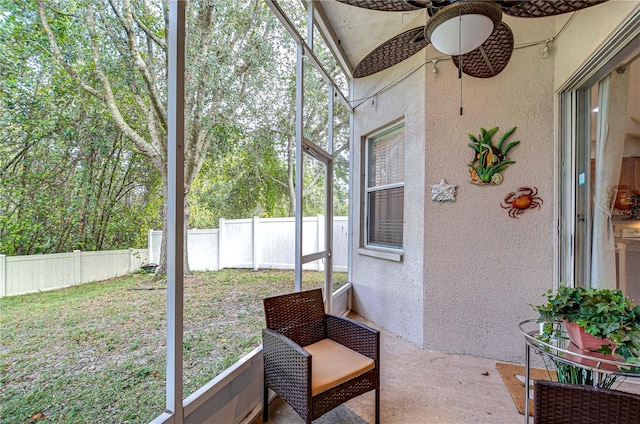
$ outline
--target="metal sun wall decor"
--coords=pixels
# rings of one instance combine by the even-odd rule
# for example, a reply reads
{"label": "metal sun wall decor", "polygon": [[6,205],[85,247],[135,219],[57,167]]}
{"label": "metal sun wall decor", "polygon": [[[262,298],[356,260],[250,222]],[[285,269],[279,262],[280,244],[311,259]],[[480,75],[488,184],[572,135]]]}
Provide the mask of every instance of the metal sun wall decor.
{"label": "metal sun wall decor", "polygon": [[538,196],[537,197],[538,192],[537,188],[521,187],[518,191],[509,193],[504,199],[504,204],[501,203],[501,207],[508,210],[509,216],[517,219],[518,215],[522,214],[525,210],[539,208],[544,201]]}
{"label": "metal sun wall decor", "polygon": [[478,138],[471,134],[467,135],[472,142],[468,145],[474,150],[473,160],[469,163],[470,183],[480,185],[494,185],[501,184],[503,180],[502,172],[511,164],[516,162],[508,159],[507,154],[511,148],[517,145],[520,141],[515,141],[505,144],[507,138],[513,134],[517,127],[514,127],[505,133],[500,139],[496,147],[493,145],[492,138],[499,128],[495,127],[487,131],[483,127]]}
{"label": "metal sun wall decor", "polygon": [[440,184],[431,185],[432,195],[432,200],[441,202],[450,201],[455,201],[456,191],[457,185],[447,184],[445,179],[441,179]]}

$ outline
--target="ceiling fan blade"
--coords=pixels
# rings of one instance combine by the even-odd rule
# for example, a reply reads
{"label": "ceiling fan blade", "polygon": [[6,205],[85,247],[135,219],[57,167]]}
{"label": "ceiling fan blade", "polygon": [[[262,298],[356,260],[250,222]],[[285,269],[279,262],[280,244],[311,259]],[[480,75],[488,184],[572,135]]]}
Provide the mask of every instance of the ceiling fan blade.
{"label": "ceiling fan blade", "polygon": [[422,3],[430,3],[423,0],[356,0],[338,0],[339,2],[350,5],[372,10],[383,11],[410,11],[422,9],[427,6]]}
{"label": "ceiling fan blade", "polygon": [[424,36],[424,26],[407,31],[385,42],[372,51],[356,66],[353,76],[357,78],[365,77],[374,74],[390,67],[408,58],[416,53],[426,47],[429,43]]}
{"label": "ceiling fan blade", "polygon": [[491,35],[481,46],[474,50],[461,56],[451,56],[456,67],[460,68],[460,58],[462,58],[462,72],[468,75],[479,78],[490,78],[500,73],[507,65],[511,57],[514,46],[514,40],[512,30],[502,21]]}
{"label": "ceiling fan blade", "polygon": [[495,0],[501,7],[504,13],[511,16],[528,18],[552,16],[579,10],[603,3],[609,0],[555,0],[551,1],[547,0]]}

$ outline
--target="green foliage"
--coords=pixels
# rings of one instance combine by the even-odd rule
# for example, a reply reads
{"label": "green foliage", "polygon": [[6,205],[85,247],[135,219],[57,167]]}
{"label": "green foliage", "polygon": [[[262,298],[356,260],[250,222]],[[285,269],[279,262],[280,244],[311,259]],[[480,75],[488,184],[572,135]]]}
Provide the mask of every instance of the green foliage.
{"label": "green foliage", "polygon": [[[166,186],[166,69],[167,57],[164,3],[131,1],[133,21],[127,22],[126,3],[103,0],[59,0],[43,3],[43,23],[35,0],[0,0],[3,12],[0,21],[0,252],[9,255],[61,252],[75,249],[94,250],[144,246],[147,228],[161,228],[163,191]],[[190,1],[187,7],[188,20],[186,93],[185,182],[186,203],[191,207],[191,227],[216,227],[219,218],[293,216],[296,193],[290,179],[296,169],[291,141],[295,139],[295,44],[262,0]],[[308,65],[305,75],[305,136],[320,145],[327,144],[326,84]],[[348,202],[348,111],[337,103],[334,136],[337,151],[334,193],[335,214],[346,214]],[[324,213],[324,196],[322,168],[315,165],[305,168],[305,215]],[[331,57],[321,42],[315,53],[324,60]],[[337,63],[328,61],[327,69],[340,79]],[[131,32],[136,42],[126,39]],[[52,43],[44,28],[49,27]],[[113,97],[107,96],[106,83]]]}
{"label": "green foliage", "polygon": [[[0,252],[9,255],[67,252],[75,249],[98,250],[145,246],[147,228],[159,227],[160,222],[160,177],[112,121],[103,103],[79,90],[76,85],[51,57],[47,38],[40,25],[35,1],[2,2],[8,13],[2,16],[0,54],[1,58],[0,102]],[[73,69],[80,74],[89,68],[79,57],[88,52],[81,40],[86,38],[86,23],[81,22],[74,1],[62,1],[51,5],[54,12],[51,27]]]}
{"label": "green foliage", "polygon": [[[0,208],[0,252],[11,255],[65,252],[76,249],[95,250],[142,247],[146,244],[147,228],[159,226],[159,176],[154,172],[149,172],[146,161],[121,134],[93,110],[91,102],[84,99],[83,106],[72,107],[41,120],[37,117],[39,108],[30,107],[26,116],[31,117],[30,130],[20,124],[18,113],[14,108],[8,108],[4,116],[13,130],[12,135],[0,152],[0,195],[3,199]],[[45,126],[47,134],[36,140],[32,129],[44,131]],[[70,93],[71,107],[77,98]]]}
{"label": "green foliage", "polygon": [[[264,83],[260,88],[248,91],[240,109],[236,112],[237,120],[220,122],[212,132],[212,142],[199,175],[191,186],[190,199],[191,212],[189,225],[196,228],[217,227],[219,218],[232,218],[293,216],[295,212],[295,58],[296,50],[294,42],[277,27],[272,32],[273,38],[264,42],[274,43],[273,54],[262,64]],[[305,86],[304,123],[305,137],[322,147],[327,148],[328,111],[326,82],[308,64],[304,77]],[[346,215],[348,211],[348,129],[349,111],[336,101],[334,127],[335,151],[339,150],[334,162],[334,215]],[[325,213],[324,168],[320,163],[307,157],[305,164],[303,211],[306,217]],[[335,64],[333,71],[337,76],[338,68]],[[306,13],[300,16],[306,20]],[[264,18],[271,20],[273,15]]]}
{"label": "green foliage", "polygon": [[483,183],[490,183],[494,175],[503,171],[509,165],[516,162],[507,158],[507,153],[520,142],[519,140],[509,143],[503,148],[504,142],[516,131],[516,126],[509,130],[501,137],[497,146],[493,145],[492,138],[500,128],[496,127],[489,130],[482,128],[480,135],[476,138],[473,134],[468,134],[469,139],[473,142],[468,145],[475,151],[473,161],[468,165]]}
{"label": "green foliage", "polygon": [[[533,307],[539,314],[538,322],[543,323],[543,336],[548,337],[558,336],[554,332],[554,323],[559,320],[565,320],[576,323],[588,333],[596,337],[606,338],[617,344],[613,351],[621,356],[629,363],[640,364],[640,305],[633,304],[620,290],[587,288],[581,287],[569,287],[561,285],[556,293],[550,290],[545,295],[547,303]],[[605,345],[599,350],[605,353],[611,353],[610,345]]]}
{"label": "green foliage", "polygon": [[286,175],[285,166],[279,158],[275,145],[267,140],[249,135],[245,129],[237,127],[220,125],[216,127],[215,141],[211,146],[200,173],[194,182],[190,198],[191,213],[189,225],[193,228],[217,228],[219,218],[246,218],[254,216],[265,217],[287,216],[286,187],[279,183]]}

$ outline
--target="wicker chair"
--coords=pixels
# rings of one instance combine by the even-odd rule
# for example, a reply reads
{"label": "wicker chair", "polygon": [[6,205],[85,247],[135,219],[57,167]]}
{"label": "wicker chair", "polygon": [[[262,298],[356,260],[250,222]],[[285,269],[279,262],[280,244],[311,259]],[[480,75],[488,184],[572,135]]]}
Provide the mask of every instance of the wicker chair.
{"label": "wicker chair", "polygon": [[534,424],[640,424],[640,395],[588,386],[538,380],[534,381]]}
{"label": "wicker chair", "polygon": [[269,406],[268,389],[272,390],[283,399],[308,423],[350,399],[375,389],[375,422],[379,424],[380,386],[379,382],[380,338],[378,331],[346,318],[325,313],[321,290],[317,289],[263,299],[267,326],[263,331],[264,378],[263,421],[268,421]]}

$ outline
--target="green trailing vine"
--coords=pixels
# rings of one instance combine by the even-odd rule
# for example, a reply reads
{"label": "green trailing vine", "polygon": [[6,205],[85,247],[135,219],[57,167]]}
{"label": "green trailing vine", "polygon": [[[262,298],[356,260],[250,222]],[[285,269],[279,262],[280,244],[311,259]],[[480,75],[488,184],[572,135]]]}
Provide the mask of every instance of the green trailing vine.
{"label": "green trailing vine", "polygon": [[[587,288],[581,287],[569,287],[561,285],[555,293],[549,289],[545,295],[547,303],[533,307],[539,314],[538,322],[543,323],[543,338],[558,337],[557,331],[554,327],[555,321],[564,320],[576,323],[588,333],[596,337],[606,338],[615,343],[613,352],[623,357],[626,362],[632,364],[640,364],[640,305],[633,304],[620,290]],[[611,345],[604,344],[598,351],[604,354],[612,354]]]}

